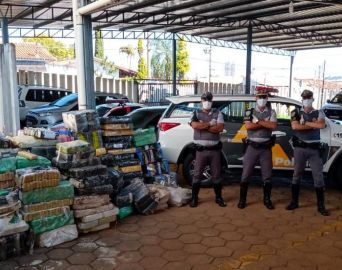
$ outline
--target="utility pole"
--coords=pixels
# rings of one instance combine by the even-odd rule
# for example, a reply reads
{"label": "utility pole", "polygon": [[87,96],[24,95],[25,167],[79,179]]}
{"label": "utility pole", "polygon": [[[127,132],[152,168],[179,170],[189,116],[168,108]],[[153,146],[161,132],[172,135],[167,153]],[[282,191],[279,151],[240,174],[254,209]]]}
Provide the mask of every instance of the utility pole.
{"label": "utility pole", "polygon": [[322,74],[323,72],[322,81],[322,85],[321,94],[320,107],[322,107],[323,103],[323,95],[325,80],[325,72],[326,60],[324,60],[323,66],[323,70]]}
{"label": "utility pole", "polygon": [[205,54],[209,54],[209,68],[208,81],[209,85],[208,87],[209,89],[208,89],[210,92],[210,87],[212,74],[212,47],[210,43],[209,47],[204,48],[204,52]]}

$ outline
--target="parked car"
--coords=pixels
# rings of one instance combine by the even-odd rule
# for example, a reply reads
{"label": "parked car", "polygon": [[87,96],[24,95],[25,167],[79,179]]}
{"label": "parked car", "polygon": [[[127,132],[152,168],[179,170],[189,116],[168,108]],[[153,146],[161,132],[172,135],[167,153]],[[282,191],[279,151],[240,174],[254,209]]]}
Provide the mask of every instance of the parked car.
{"label": "parked car", "polygon": [[119,101],[111,103],[103,104],[96,107],[97,112],[100,117],[117,116],[123,116],[135,110],[143,107],[144,106],[138,103],[127,103],[121,100],[119,100]]}
{"label": "parked car", "polygon": [[[69,111],[78,110],[78,93],[73,93],[63,97],[49,104],[43,105],[29,111],[26,117],[26,125],[32,127],[49,127],[62,122],[62,113]],[[103,93],[95,92],[95,100],[96,106],[110,101],[111,102],[118,98],[122,98],[121,94],[117,94]]]}
{"label": "parked car", "polygon": [[145,129],[150,127],[154,127],[157,128],[159,120],[164,112],[168,107],[166,106],[152,106],[150,107],[146,107],[134,110],[134,111],[127,114],[132,120],[134,128],[135,129],[140,129],[138,128]]}
{"label": "parked car", "polygon": [[338,93],[338,95],[337,93],[333,99],[327,101],[327,105],[326,103],[322,108],[326,116],[337,123],[338,124],[342,124],[342,92]]}
{"label": "parked car", "polygon": [[[173,163],[183,164],[183,173],[188,182],[191,183],[193,173],[195,156],[193,144],[193,130],[189,124],[190,117],[193,111],[200,108],[200,96],[170,97],[171,104],[162,117],[159,123],[159,139],[166,159]],[[242,168],[243,152],[243,146],[242,139],[246,136],[247,132],[243,123],[243,117],[245,109],[255,105],[255,96],[251,95],[236,95],[232,96],[224,95],[215,95],[213,106],[218,109],[223,113],[225,122],[225,128],[221,135],[221,140],[223,144],[222,157],[222,163],[224,168]],[[278,128],[273,133],[277,138],[276,145],[272,148],[273,156],[273,163],[274,169],[281,170],[293,170],[294,163],[291,139],[293,132],[290,121],[290,112],[294,109],[302,106],[300,102],[295,100],[281,97],[270,97],[269,100],[272,108],[276,110],[278,119]],[[326,117],[326,128],[321,130],[321,136],[322,140],[326,145],[323,157],[324,167],[324,172],[328,174],[328,179],[332,179],[342,186],[342,147],[342,126],[335,123]],[[210,173],[206,171],[203,176],[206,182],[210,177]]]}
{"label": "parked car", "polygon": [[19,107],[20,119],[21,123],[25,121],[27,113],[32,109],[42,105],[48,104],[57,100],[71,93],[71,91],[66,89],[42,86],[22,85],[18,85]]}

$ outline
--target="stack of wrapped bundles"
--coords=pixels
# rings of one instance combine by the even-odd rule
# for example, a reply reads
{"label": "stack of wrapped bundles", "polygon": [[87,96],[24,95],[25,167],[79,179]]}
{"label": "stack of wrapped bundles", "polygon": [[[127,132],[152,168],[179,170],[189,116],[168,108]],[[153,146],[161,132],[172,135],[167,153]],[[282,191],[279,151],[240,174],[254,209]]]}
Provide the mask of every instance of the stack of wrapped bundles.
{"label": "stack of wrapped bundles", "polygon": [[173,172],[170,172],[169,168],[169,164],[167,160],[163,158],[163,154],[159,143],[154,143],[147,145],[137,147],[137,154],[140,161],[141,162],[144,175],[147,178],[152,179],[151,183],[152,182],[161,184],[167,186],[171,186],[176,187],[178,186],[177,179],[177,174]]}
{"label": "stack of wrapped bundles", "polygon": [[1,149],[0,154],[0,189],[11,188],[15,187],[15,180],[16,160],[15,155],[16,157],[16,152],[10,151],[12,150]]}
{"label": "stack of wrapped bundles", "polygon": [[19,255],[24,251],[26,252],[28,247],[27,242],[29,225],[21,218],[23,217],[19,214],[19,210],[21,206],[18,196],[18,190],[10,189],[0,189],[0,261],[6,259],[11,256],[15,256]]}
{"label": "stack of wrapped bundles", "polygon": [[102,131],[100,129],[99,119],[96,111],[92,110],[83,110],[81,111],[76,111],[66,112],[62,114],[63,120],[65,127],[69,129],[75,133],[78,140],[81,140],[86,142],[90,142],[93,149],[103,149],[102,135]]}
{"label": "stack of wrapped bundles", "polygon": [[59,143],[57,146],[58,152],[57,157],[54,161],[55,165],[63,172],[73,186],[75,190],[76,195],[73,206],[74,207],[77,226],[80,232],[85,233],[100,230],[109,227],[111,222],[115,221],[118,210],[110,202],[110,195],[113,191],[113,186],[111,185],[112,177],[108,174],[107,167],[101,164],[99,158],[95,157],[94,151],[90,144],[83,141],[78,140],[71,142]]}
{"label": "stack of wrapped bundles", "polygon": [[107,156],[108,162],[103,163],[110,167],[114,167],[116,169],[120,171],[123,176],[124,180],[128,181],[136,177],[141,177],[142,173],[140,161],[135,157],[136,150],[133,144],[133,127],[131,119],[128,117],[110,117],[106,118],[100,118],[101,127],[103,131],[103,138],[104,146],[111,157]]}
{"label": "stack of wrapped bundles", "polygon": [[74,223],[74,215],[70,208],[73,202],[74,194],[73,186],[68,181],[60,181],[61,176],[59,170],[47,167],[27,167],[29,168],[19,169],[16,172],[16,185],[20,188],[19,197],[23,205],[21,211],[23,218],[30,226],[31,231],[33,232],[36,239],[36,243],[40,246],[50,247],[68,241],[70,241],[78,237],[77,233],[77,229]]}

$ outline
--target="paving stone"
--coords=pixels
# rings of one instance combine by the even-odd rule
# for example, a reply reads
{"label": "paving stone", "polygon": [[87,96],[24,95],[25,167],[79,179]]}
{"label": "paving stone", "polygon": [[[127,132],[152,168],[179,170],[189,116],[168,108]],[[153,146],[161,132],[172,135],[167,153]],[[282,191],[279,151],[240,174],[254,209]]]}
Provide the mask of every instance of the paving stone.
{"label": "paving stone", "polygon": [[160,245],[160,246],[166,250],[178,250],[183,248],[184,247],[184,243],[178,239],[172,239],[168,240],[163,240]]}
{"label": "paving stone", "polygon": [[191,265],[195,265],[208,264],[213,261],[213,257],[206,254],[192,254],[187,257],[186,262],[190,264]]}
{"label": "paving stone", "polygon": [[99,258],[97,259],[91,263],[91,265],[94,269],[99,270],[112,270],[116,268],[117,264],[115,258]]}
{"label": "paving stone", "polygon": [[120,265],[115,269],[118,270],[144,270],[144,269],[140,264],[136,263],[127,263]]}
{"label": "paving stone", "polygon": [[224,223],[219,223],[221,224],[217,224],[213,227],[217,230],[221,232],[232,232],[237,230],[237,226],[234,225],[229,223],[230,224]]}
{"label": "paving stone", "polygon": [[194,233],[198,231],[198,228],[192,225],[181,225],[176,229],[180,232],[184,234],[185,233]]}
{"label": "paving stone", "polygon": [[217,270],[217,267],[213,266],[215,265],[207,264],[203,264],[201,265],[196,265],[191,269],[194,270]]}
{"label": "paving stone", "polygon": [[183,250],[167,250],[162,256],[163,258],[170,262],[173,261],[183,261],[187,258],[188,254]]}
{"label": "paving stone", "polygon": [[57,260],[62,260],[67,258],[68,257],[72,254],[73,254],[73,251],[69,249],[65,249],[58,248],[54,249],[53,249],[47,253],[47,255],[50,259]]}
{"label": "paving stone", "polygon": [[148,235],[144,236],[140,236],[142,237],[140,238],[139,241],[142,245],[158,245],[162,240],[162,239],[158,237],[160,236],[152,235]]}
{"label": "paving stone", "polygon": [[142,256],[159,256],[165,252],[165,251],[162,247],[154,245],[148,245],[150,246],[145,246],[141,247],[139,251]]}
{"label": "paving stone", "polygon": [[92,252],[96,249],[98,248],[96,242],[79,242],[79,243],[73,246],[72,249],[75,252],[87,252],[91,253]]}
{"label": "paving stone", "polygon": [[71,247],[79,242],[77,241],[79,240],[75,240],[67,242],[61,244],[55,247],[58,248],[67,248]]}
{"label": "paving stone", "polygon": [[197,233],[198,233],[203,236],[208,237],[218,236],[220,232],[220,231],[213,228],[200,228]]}
{"label": "paving stone", "polygon": [[168,263],[169,262],[165,259],[161,257],[144,257],[140,262],[141,266],[142,266],[146,269],[160,269]]}
{"label": "paving stone", "polygon": [[71,265],[73,266],[69,266],[69,267],[65,269],[68,270],[93,270],[93,268],[91,266],[87,265]]}
{"label": "paving stone", "polygon": [[228,257],[232,255],[233,251],[233,249],[225,247],[211,247],[206,251],[206,255],[207,254],[213,257]]}
{"label": "paving stone", "polygon": [[160,222],[155,226],[157,226],[162,229],[167,229],[169,230],[177,228],[178,225],[177,224],[173,222],[162,221]]}
{"label": "paving stone", "polygon": [[189,253],[194,254],[203,254],[208,248],[208,247],[201,244],[185,244],[184,248],[182,249]]}
{"label": "paving stone", "polygon": [[63,260],[49,260],[43,263],[44,264],[39,265],[39,269],[44,270],[63,270],[69,267],[70,265],[67,261]]}
{"label": "paving stone", "polygon": [[120,233],[121,232],[136,232],[138,230],[139,226],[136,224],[123,224],[125,225],[119,226]]}
{"label": "paving stone", "polygon": [[239,240],[240,240],[244,237],[243,236],[241,233],[235,232],[222,232],[219,236],[219,237],[228,241]]}
{"label": "paving stone", "polygon": [[162,268],[165,270],[189,270],[191,269],[191,265],[184,262],[170,262]]}
{"label": "paving stone", "polygon": [[3,270],[12,270],[18,268],[19,266],[17,262],[11,259],[7,259],[9,260],[1,261],[0,262],[0,269]]}
{"label": "paving stone", "polygon": [[183,242],[184,243],[190,244],[191,243],[200,243],[202,240],[202,236],[198,234],[194,233],[189,233],[191,234],[184,234],[180,236],[179,240]]}
{"label": "paving stone", "polygon": [[163,229],[159,231],[158,235],[160,238],[167,239],[174,239],[178,238],[181,234],[181,233],[175,230]]}
{"label": "paving stone", "polygon": [[120,243],[120,240],[115,237],[102,237],[95,242],[98,246],[103,247],[110,247],[115,246],[115,245]]}
{"label": "paving stone", "polygon": [[139,234],[144,235],[154,235],[158,234],[158,233],[160,230],[161,229],[156,226],[151,226],[147,227],[143,227],[140,229],[139,230]]}
{"label": "paving stone", "polygon": [[150,216],[147,216],[139,220],[138,224],[136,224],[140,227],[143,227],[147,226],[147,227],[151,226],[155,226],[157,223],[157,221],[153,219],[152,220]]}
{"label": "paving stone", "polygon": [[225,242],[225,240],[218,237],[205,237],[202,241],[201,243],[206,246],[211,247],[215,247],[224,246]]}
{"label": "paving stone", "polygon": [[275,249],[268,245],[252,245],[250,249],[250,251],[260,254],[264,255],[269,254],[273,254],[277,251]]}
{"label": "paving stone", "polygon": [[212,263],[214,265],[218,267],[218,269],[228,269],[226,270],[235,269],[239,269],[240,265],[241,265],[241,261],[231,258],[225,257],[221,257],[219,258],[215,258]]}
{"label": "paving stone", "polygon": [[44,254],[35,254],[31,255],[26,255],[18,258],[17,261],[19,263],[20,267],[32,267],[37,266],[43,263],[48,260],[48,257]]}
{"label": "paving stone", "polygon": [[141,247],[141,243],[138,241],[124,241],[120,243],[115,246],[118,250],[123,251],[133,251],[137,250]]}
{"label": "paving stone", "polygon": [[100,247],[94,251],[94,255],[98,258],[113,258],[117,257],[120,252],[114,247]]}
{"label": "paving stone", "polygon": [[87,265],[89,264],[96,259],[95,255],[94,255],[91,253],[76,253],[67,258],[68,262],[73,265]]}
{"label": "paving stone", "polygon": [[120,262],[121,263],[132,263],[139,262],[142,258],[140,252],[136,251],[127,251],[119,254],[118,259]]}

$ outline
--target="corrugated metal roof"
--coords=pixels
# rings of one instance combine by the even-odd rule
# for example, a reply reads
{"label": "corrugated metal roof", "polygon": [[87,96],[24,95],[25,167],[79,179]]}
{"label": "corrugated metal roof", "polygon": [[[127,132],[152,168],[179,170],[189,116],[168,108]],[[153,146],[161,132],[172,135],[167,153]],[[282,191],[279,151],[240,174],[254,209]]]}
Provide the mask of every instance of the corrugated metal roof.
{"label": "corrugated metal roof", "polygon": [[[290,50],[297,50],[341,46],[342,42],[342,18],[342,1],[338,0],[223,0],[175,0],[171,1],[161,0],[132,0],[103,11],[92,14],[93,26],[98,29],[157,31],[165,31],[199,36],[208,38],[245,43],[247,42],[247,26],[251,23],[254,33],[253,45]],[[72,29],[72,0],[14,0],[8,1],[0,1],[0,11],[9,18],[10,27],[46,27],[59,29],[63,28]]]}

